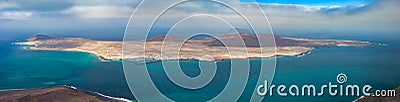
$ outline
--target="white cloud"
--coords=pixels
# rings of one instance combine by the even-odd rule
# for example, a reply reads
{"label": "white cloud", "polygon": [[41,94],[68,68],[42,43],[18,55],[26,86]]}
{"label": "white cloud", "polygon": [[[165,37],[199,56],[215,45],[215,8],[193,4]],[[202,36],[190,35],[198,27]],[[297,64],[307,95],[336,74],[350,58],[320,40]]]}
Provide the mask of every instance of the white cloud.
{"label": "white cloud", "polygon": [[32,12],[24,11],[1,11],[0,14],[0,19],[11,20],[25,20],[32,16],[33,14]]}
{"label": "white cloud", "polygon": [[4,2],[5,1],[0,1],[0,11],[2,9],[9,8],[18,7],[18,5],[14,3]]}
{"label": "white cloud", "polygon": [[[341,30],[351,30],[355,29],[362,30],[394,30],[399,31],[400,12],[398,12],[400,1],[396,0],[382,0],[370,4],[360,5],[339,5],[319,6],[311,5],[289,4],[260,4],[260,6],[266,14],[270,22],[274,28],[284,29],[288,31],[292,29],[300,29],[315,30],[328,29],[340,31]],[[220,16],[231,16],[232,18],[237,17],[237,21],[241,21],[236,14],[227,8],[219,5],[213,5],[206,3],[188,3],[185,5],[176,7],[175,11],[169,15],[165,15],[165,19],[179,19],[190,14],[195,14],[204,12]],[[253,5],[255,3],[245,3],[233,2],[229,5],[247,14],[252,15],[252,14],[256,15],[258,8]],[[150,12],[160,6],[144,6],[146,7],[142,16],[139,21],[145,21],[149,18],[146,12]],[[151,14],[158,14],[156,13],[148,13]],[[161,23],[166,25],[168,23]]]}
{"label": "white cloud", "polygon": [[[268,8],[272,8],[289,9],[297,9],[298,11],[307,12],[316,12],[322,9],[332,9],[343,8],[347,6],[339,6],[335,5],[327,6],[313,6],[297,4],[281,4],[273,3],[269,3],[267,4],[259,4],[261,5]],[[356,5],[360,7],[365,6],[363,5]]]}
{"label": "white cloud", "polygon": [[28,11],[11,10],[9,9],[14,9],[19,7],[21,6],[14,2],[2,1],[0,1],[0,20],[26,20],[32,16],[33,14],[32,12]]}
{"label": "white cloud", "polygon": [[75,5],[82,6],[92,6],[107,5],[112,6],[110,5],[115,6],[125,6],[138,4],[141,0],[72,0],[71,3],[72,1]]}
{"label": "white cloud", "polygon": [[91,18],[128,18],[133,10],[133,8],[126,6],[75,6],[71,8],[64,11],[63,12],[63,13],[68,14],[72,14],[77,17],[82,18],[86,18],[84,19]]}
{"label": "white cloud", "polygon": [[[380,28],[391,29],[400,27],[399,20],[400,22],[399,0],[378,0],[370,4],[364,5],[334,6],[336,5],[324,6],[316,6],[293,4],[279,4],[275,3],[265,4],[260,4],[261,7],[266,14],[274,28],[284,28],[289,30],[293,28],[309,29],[328,28],[346,28],[350,29],[357,28]],[[116,0],[112,1],[108,0],[76,0],[64,1],[52,6],[59,6],[64,2],[65,7],[59,8],[53,10],[49,5],[41,3],[32,3],[23,1],[14,3],[10,1],[0,1],[0,19],[10,19],[14,20],[19,19],[26,19],[32,16],[32,12],[35,13],[34,19],[46,20],[50,18],[74,19],[79,18],[85,19],[90,19],[94,18],[107,20],[111,18],[119,18],[128,19],[134,9],[141,0]],[[197,14],[203,12],[213,14],[217,16],[224,16],[239,19],[236,21],[241,21],[241,18],[236,15],[232,10],[220,5],[205,3],[198,3],[201,1],[197,1],[193,3],[185,3],[184,5],[180,5],[168,12],[173,12],[168,15],[162,16],[169,21],[178,20],[181,18],[191,14]],[[145,9],[143,15],[140,15],[139,22],[150,20],[148,16],[154,16],[154,10],[163,9],[165,6],[163,2],[171,2],[166,0],[161,0],[154,4],[150,3],[148,6],[144,6],[140,9]],[[219,0],[228,2],[232,6],[239,9],[245,13],[251,15],[257,15],[258,6],[257,9],[249,3],[245,3],[237,1],[227,0]],[[77,17],[75,18],[70,18],[70,16]],[[44,2],[49,0],[40,0]],[[29,4],[34,6],[25,6]]]}

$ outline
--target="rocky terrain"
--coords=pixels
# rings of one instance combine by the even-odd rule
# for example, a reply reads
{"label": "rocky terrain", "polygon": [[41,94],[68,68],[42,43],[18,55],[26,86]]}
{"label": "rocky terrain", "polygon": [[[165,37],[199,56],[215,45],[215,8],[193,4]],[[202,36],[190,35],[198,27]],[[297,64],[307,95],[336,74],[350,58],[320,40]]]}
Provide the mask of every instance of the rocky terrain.
{"label": "rocky terrain", "polygon": [[54,87],[42,88],[29,89],[17,90],[6,90],[0,91],[0,102],[128,102],[129,100],[114,98],[113,98],[96,93],[91,92],[83,90],[80,90],[73,87],[67,86],[52,86]]}
{"label": "rocky terrain", "polygon": [[[144,58],[156,60],[176,60],[180,59],[189,60],[196,60],[211,61],[229,59],[263,58],[278,56],[295,56],[307,53],[315,48],[339,46],[372,46],[379,45],[374,43],[346,40],[317,40],[298,38],[294,38],[275,36],[263,34],[257,36],[254,34],[227,34],[217,39],[215,38],[194,39],[184,40],[174,36],[157,35],[144,41],[125,41],[124,55],[122,52],[123,42],[119,41],[99,41],[82,38],[56,38],[43,35],[38,35],[27,40],[27,42],[18,42],[14,44],[28,45],[25,49],[36,50],[55,50],[70,51],[85,52],[93,54],[104,60],[116,60],[127,59]],[[265,40],[257,40],[259,39],[264,39],[271,42],[259,42]]]}

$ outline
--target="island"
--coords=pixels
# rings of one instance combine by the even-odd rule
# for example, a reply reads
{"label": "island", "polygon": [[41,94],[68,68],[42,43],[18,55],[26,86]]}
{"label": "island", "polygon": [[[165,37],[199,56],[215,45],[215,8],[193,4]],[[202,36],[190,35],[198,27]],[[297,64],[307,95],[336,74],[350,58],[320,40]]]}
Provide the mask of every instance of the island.
{"label": "island", "polygon": [[[17,42],[13,44],[23,45],[28,50],[47,50],[66,51],[83,52],[92,54],[97,56],[103,60],[118,60],[142,58],[150,59],[154,61],[165,60],[189,60],[212,61],[235,59],[260,58],[266,58],[280,56],[297,56],[306,54],[316,48],[347,46],[357,46],[361,47],[366,46],[382,46],[382,44],[375,43],[364,41],[342,40],[322,40],[299,38],[275,36],[264,34],[265,35],[245,34],[227,34],[218,38],[208,37],[185,40],[175,36],[157,35],[142,41],[106,41],[94,40],[83,38],[62,38],[52,37],[45,35],[37,35],[22,42]],[[77,89],[72,87],[64,86],[57,86],[53,87],[19,90],[10,90],[0,91],[0,101],[25,101],[29,100],[42,101],[57,101],[61,100],[66,101],[114,101],[130,101],[128,100],[114,98],[91,92]],[[261,44],[259,39],[273,39],[273,46],[269,41],[267,45]],[[232,43],[226,44],[221,42],[234,40],[241,39],[244,43]],[[179,48],[178,56],[177,54],[171,50]],[[267,50],[266,53],[262,53],[262,50]],[[122,47],[129,44],[128,48]],[[228,52],[227,47],[231,47]],[[145,48],[144,51],[140,49]]]}
{"label": "island", "polygon": [[[276,36],[265,34],[225,34],[224,36],[217,38],[202,38],[183,40],[181,38],[174,36],[158,35],[142,41],[106,41],[92,40],[84,38],[57,38],[44,35],[37,35],[24,42],[17,42],[14,44],[29,45],[24,48],[31,50],[51,50],[70,51],[90,53],[99,57],[103,60],[114,60],[131,59],[144,58],[154,60],[189,60],[212,61],[231,59],[263,58],[279,56],[297,56],[309,53],[312,49],[325,47],[346,46],[379,46],[382,44],[373,43],[365,41],[341,40],[321,40],[287,37]],[[261,44],[259,39],[273,39],[276,44],[265,46]],[[243,43],[229,43],[227,45],[221,42],[235,40],[236,39],[242,39]],[[124,48],[125,53],[123,53],[123,44],[130,46]],[[179,48],[178,53],[172,50]],[[140,48],[145,48],[145,50],[141,50]]]}

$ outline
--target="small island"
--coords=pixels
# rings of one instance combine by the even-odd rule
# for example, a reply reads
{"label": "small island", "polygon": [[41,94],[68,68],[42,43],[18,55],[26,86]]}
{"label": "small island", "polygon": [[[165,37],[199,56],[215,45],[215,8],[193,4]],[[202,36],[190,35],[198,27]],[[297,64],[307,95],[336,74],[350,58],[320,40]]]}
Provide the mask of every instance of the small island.
{"label": "small island", "polygon": [[[82,38],[57,38],[44,35],[37,35],[29,39],[25,42],[17,42],[14,44],[29,45],[24,48],[31,50],[51,50],[70,51],[90,53],[99,57],[103,60],[117,60],[128,59],[143,58],[155,60],[190,60],[211,61],[231,59],[263,58],[279,56],[296,56],[305,54],[316,48],[342,46],[380,46],[380,44],[362,41],[342,40],[319,40],[299,38],[285,37],[275,36],[263,34],[258,35],[252,34],[227,34],[217,39],[216,38],[186,39],[182,45],[183,40],[178,37],[172,36],[158,35],[143,41],[101,41]],[[274,39],[275,43],[274,46],[264,46],[260,44],[258,39]],[[220,41],[229,41],[233,39],[242,39],[244,46],[239,45],[243,43],[234,43],[226,45]],[[169,51],[177,47],[180,47],[179,54]],[[123,53],[123,48],[123,44],[131,46],[124,49],[124,50],[131,53]],[[140,51],[132,48],[144,48],[145,45],[145,51]],[[230,47],[230,51],[225,47]],[[260,51],[264,49],[264,52]],[[206,55],[209,57],[204,57]]]}

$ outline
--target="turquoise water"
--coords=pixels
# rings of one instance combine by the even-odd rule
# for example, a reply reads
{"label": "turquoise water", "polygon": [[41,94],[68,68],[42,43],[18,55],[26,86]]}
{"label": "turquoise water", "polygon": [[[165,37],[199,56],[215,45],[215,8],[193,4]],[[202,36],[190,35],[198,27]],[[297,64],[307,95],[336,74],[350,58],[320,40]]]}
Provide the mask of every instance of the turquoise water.
{"label": "turquoise water", "polygon": [[[54,51],[31,51],[22,49],[22,46],[15,45],[11,45],[12,41],[0,41],[0,89],[9,89],[32,88],[43,87],[57,85],[71,85],[83,89],[99,92],[109,96],[133,99],[125,80],[121,63],[120,61],[102,62],[95,56],[86,53]],[[390,45],[386,47],[338,47],[315,49],[311,54],[301,57],[286,57],[278,58],[276,71],[273,84],[278,85],[282,84],[289,85],[294,84],[298,85],[309,84],[321,85],[330,82],[336,82],[336,75],[339,73],[345,73],[348,78],[348,83],[361,85],[368,84],[372,85],[374,89],[392,89],[400,86],[400,67],[399,59],[400,44],[398,41],[385,39],[385,41],[376,40]],[[150,64],[150,74],[155,79],[157,87],[168,97],[182,101],[201,101],[211,98],[220,92],[223,88],[227,80],[230,71],[229,67],[230,61],[222,61],[218,63],[217,76],[207,87],[195,91],[182,89],[172,83],[167,79],[159,62]],[[319,97],[284,97],[276,96],[267,96],[265,101],[347,101],[351,101],[359,97],[348,97],[344,96],[340,97],[325,96]],[[190,76],[195,76],[199,74],[199,69],[196,67],[199,61],[185,61],[181,63],[183,67],[183,71]],[[246,101],[251,93],[258,76],[251,76],[245,91],[239,101]],[[253,65],[251,69],[253,73],[258,71],[257,65]],[[256,63],[259,60],[251,60]],[[239,59],[234,61],[240,62]]]}
{"label": "turquoise water", "polygon": [[14,41],[0,41],[0,89],[10,89],[33,88],[43,87],[57,85],[69,85],[88,90],[100,92],[109,95],[117,97],[132,98],[124,78],[121,62],[116,61],[112,62],[102,62],[95,56],[86,53],[55,51],[39,51],[25,50],[20,46],[10,44]]}

